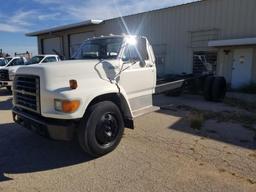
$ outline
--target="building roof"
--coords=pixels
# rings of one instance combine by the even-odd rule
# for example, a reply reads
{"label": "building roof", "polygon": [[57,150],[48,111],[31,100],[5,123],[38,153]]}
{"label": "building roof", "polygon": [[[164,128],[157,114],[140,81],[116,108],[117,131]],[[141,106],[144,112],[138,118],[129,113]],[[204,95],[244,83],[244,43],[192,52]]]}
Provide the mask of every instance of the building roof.
{"label": "building roof", "polygon": [[29,33],[26,34],[26,36],[36,36],[48,33],[51,33],[60,31],[72,28],[80,27],[84,26],[97,25],[102,23],[104,21],[102,20],[88,20],[86,21],[77,23],[66,25],[56,27],[43,30]]}
{"label": "building roof", "polygon": [[256,38],[244,38],[240,39],[233,39],[223,40],[219,40],[209,41],[208,46],[211,47],[222,47],[235,46],[252,45],[256,45]]}
{"label": "building roof", "polygon": [[[28,33],[27,32],[26,36],[37,36],[45,34],[50,33],[61,31],[78,27],[82,27],[92,25],[97,25],[102,23],[105,21],[111,20],[119,18],[120,17],[115,17],[117,18],[113,18],[105,20],[90,20],[78,23],[61,26],[47,29],[39,31]],[[185,5],[190,5],[206,1],[208,0],[194,0],[194,1],[187,3],[185,3],[169,7],[162,8],[148,11],[143,12],[129,15],[123,16],[126,17],[127,17],[135,15],[143,14],[148,12],[152,12],[164,10],[169,9],[174,9],[178,7],[187,6]]]}

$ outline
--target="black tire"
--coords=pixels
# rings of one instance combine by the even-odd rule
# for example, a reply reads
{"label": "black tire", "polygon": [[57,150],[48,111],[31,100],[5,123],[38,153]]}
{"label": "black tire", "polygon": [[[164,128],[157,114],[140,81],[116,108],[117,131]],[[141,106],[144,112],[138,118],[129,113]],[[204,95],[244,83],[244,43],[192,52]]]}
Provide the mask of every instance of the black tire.
{"label": "black tire", "polygon": [[227,89],[227,85],[226,81],[224,77],[215,77],[212,87],[212,100],[217,102],[221,102],[225,97]]}
{"label": "black tire", "polygon": [[12,89],[11,86],[7,86],[6,89],[10,92],[12,93]]}
{"label": "black tire", "polygon": [[99,157],[104,155],[112,151],[117,147],[121,140],[124,130],[124,123],[122,115],[119,109],[113,102],[109,101],[104,101],[91,106],[81,121],[79,128],[78,136],[80,145],[84,150],[86,152],[93,157]]}
{"label": "black tire", "polygon": [[213,97],[212,99],[212,86],[215,78],[211,76],[210,76],[205,79],[204,88],[204,96],[205,100],[210,101],[212,101]]}

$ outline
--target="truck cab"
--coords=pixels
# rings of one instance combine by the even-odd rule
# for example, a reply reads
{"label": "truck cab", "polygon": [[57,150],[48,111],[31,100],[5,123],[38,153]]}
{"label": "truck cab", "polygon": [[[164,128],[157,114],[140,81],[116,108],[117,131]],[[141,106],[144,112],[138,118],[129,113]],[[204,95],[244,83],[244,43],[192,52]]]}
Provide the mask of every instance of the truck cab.
{"label": "truck cab", "polygon": [[12,66],[23,65],[27,62],[27,59],[24,57],[16,56],[18,57],[13,57],[9,58],[11,57],[6,58],[2,58],[0,59],[5,60],[5,63],[1,63],[0,68],[0,69]]}
{"label": "truck cab", "polygon": [[145,113],[154,110],[152,103],[152,94],[154,94],[156,85],[156,73],[155,58],[152,47],[146,37],[130,36],[108,36],[88,39],[84,42],[71,60],[63,61],[56,63],[40,65],[35,65],[19,68],[16,73],[13,85],[14,104],[13,113],[14,121],[19,124],[42,135],[59,140],[72,140],[76,135],[81,146],[87,153],[93,156],[98,157],[110,152],[116,148],[120,141],[125,127],[130,128],[134,128],[134,118]]}

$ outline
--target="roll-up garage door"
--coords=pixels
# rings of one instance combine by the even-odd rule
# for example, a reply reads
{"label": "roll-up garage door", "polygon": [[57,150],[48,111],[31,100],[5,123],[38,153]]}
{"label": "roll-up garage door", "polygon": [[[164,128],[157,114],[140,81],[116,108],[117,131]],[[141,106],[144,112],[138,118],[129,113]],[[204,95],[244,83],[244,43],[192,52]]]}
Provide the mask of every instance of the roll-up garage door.
{"label": "roll-up garage door", "polygon": [[88,32],[84,33],[72,34],[69,36],[70,48],[70,56],[72,57],[76,51],[81,45],[85,40],[91,37],[93,37],[93,32]]}
{"label": "roll-up garage door", "polygon": [[56,38],[52,38],[44,39],[43,42],[43,54],[55,54],[54,50],[56,50],[58,53],[63,54],[61,47],[61,38],[57,37]]}

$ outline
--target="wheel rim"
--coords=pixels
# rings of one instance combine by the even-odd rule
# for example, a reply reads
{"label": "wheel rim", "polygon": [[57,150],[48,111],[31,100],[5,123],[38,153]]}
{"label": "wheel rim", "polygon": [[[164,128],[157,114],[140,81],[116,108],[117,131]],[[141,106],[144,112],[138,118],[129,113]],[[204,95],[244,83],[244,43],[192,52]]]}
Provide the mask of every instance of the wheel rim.
{"label": "wheel rim", "polygon": [[105,113],[100,119],[100,120],[97,125],[95,135],[96,133],[96,139],[98,143],[102,146],[108,146],[114,143],[117,137],[119,131],[118,122],[116,118],[113,114],[109,113]]}

